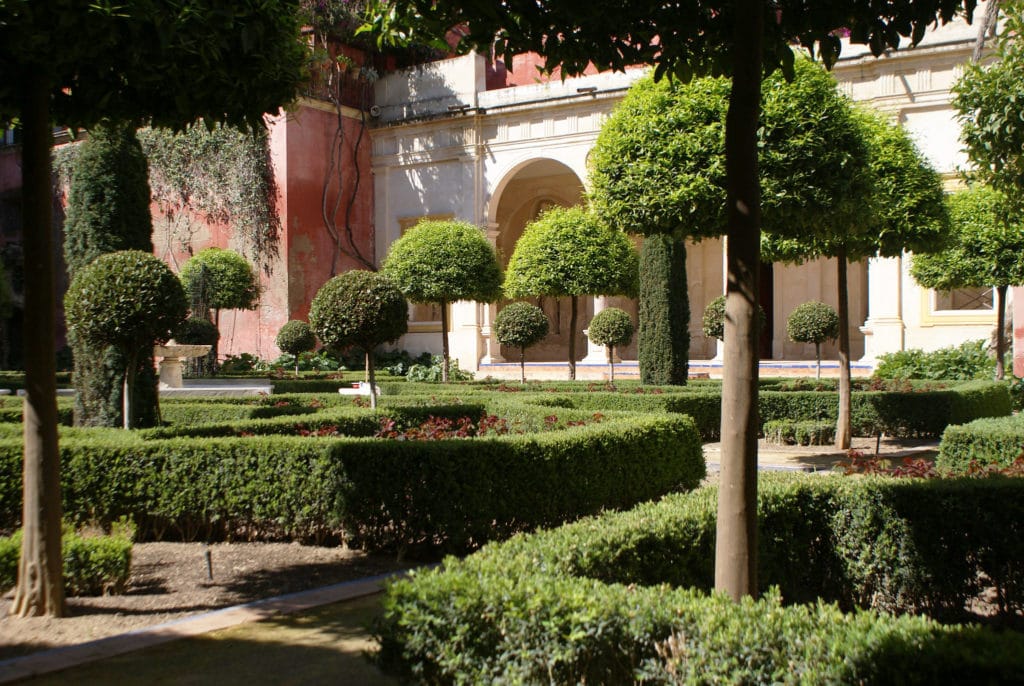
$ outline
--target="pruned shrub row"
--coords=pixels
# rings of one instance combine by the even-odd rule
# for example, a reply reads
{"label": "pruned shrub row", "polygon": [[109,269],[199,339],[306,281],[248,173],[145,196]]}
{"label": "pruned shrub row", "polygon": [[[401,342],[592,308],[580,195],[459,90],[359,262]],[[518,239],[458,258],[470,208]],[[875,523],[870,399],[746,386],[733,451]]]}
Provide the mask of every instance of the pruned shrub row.
{"label": "pruned shrub row", "polygon": [[[70,596],[96,596],[109,593],[122,593],[126,587],[130,574],[132,547],[132,532],[130,527],[114,527],[113,535],[81,535],[72,530],[65,530],[62,537],[62,550],[65,593]],[[21,530],[10,536],[0,538],[0,591],[4,591],[14,586],[17,579],[17,570],[21,546]]]}
{"label": "pruned shrub row", "polygon": [[937,466],[959,472],[968,471],[973,461],[981,466],[991,465],[1008,466],[1024,453],[1024,417],[1017,415],[1010,417],[980,419],[960,425],[952,425],[946,428],[942,435],[937,462]]}
{"label": "pruned shrub row", "polygon": [[[998,636],[974,628],[944,627],[921,618],[842,612],[837,608],[927,613],[944,619],[962,617],[967,600],[989,585],[995,587],[1001,613],[1019,612],[1024,604],[1024,481],[1004,478],[914,481],[873,478],[789,477],[764,479],[759,494],[759,568],[763,587],[780,587],[764,601],[735,605],[723,598],[702,596],[713,582],[716,493],[712,487],[685,494],[492,545],[463,560],[448,559],[442,570],[421,573],[389,587],[381,633],[384,661],[425,682],[628,683],[645,675],[660,683],[689,673],[700,683],[958,683],[1010,683],[1024,674],[1024,637],[1011,631]],[[827,601],[838,604],[780,607],[779,595],[787,603]],[[675,633],[675,649],[663,644],[660,658],[655,647]]]}
{"label": "pruned shrub row", "polygon": [[[72,519],[105,522],[127,515],[137,522],[141,536],[195,538],[231,537],[317,540],[345,536],[355,545],[402,550],[419,544],[462,552],[489,540],[543,525],[553,525],[607,508],[624,508],[677,489],[695,487],[706,473],[698,434],[689,418],[672,416],[610,415],[599,421],[542,433],[428,441],[259,435],[216,438],[153,438],[161,429],[143,436],[73,432],[60,441],[65,514]],[[4,527],[14,529],[20,516],[21,442],[0,439],[0,492]],[[379,427],[379,416],[364,410],[366,429]],[[441,414],[440,408],[416,408],[422,415]],[[249,422],[255,426],[283,421],[274,419]],[[214,425],[193,429],[201,434]]]}
{"label": "pruned shrub row", "polygon": [[787,445],[828,445],[834,442],[836,426],[835,422],[826,422],[811,420],[797,421],[785,419],[781,420],[770,420],[764,423],[762,430],[766,440],[772,443]]}

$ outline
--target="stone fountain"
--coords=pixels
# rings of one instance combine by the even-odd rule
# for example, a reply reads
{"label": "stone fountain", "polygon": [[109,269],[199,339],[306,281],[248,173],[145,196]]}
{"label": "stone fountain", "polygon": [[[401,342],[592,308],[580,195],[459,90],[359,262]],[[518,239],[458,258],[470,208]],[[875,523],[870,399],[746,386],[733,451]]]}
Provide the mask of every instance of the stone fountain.
{"label": "stone fountain", "polygon": [[184,359],[206,356],[213,346],[207,345],[179,344],[172,340],[163,345],[154,346],[154,357],[162,358],[159,363],[159,388],[183,388],[182,371],[182,363]]}

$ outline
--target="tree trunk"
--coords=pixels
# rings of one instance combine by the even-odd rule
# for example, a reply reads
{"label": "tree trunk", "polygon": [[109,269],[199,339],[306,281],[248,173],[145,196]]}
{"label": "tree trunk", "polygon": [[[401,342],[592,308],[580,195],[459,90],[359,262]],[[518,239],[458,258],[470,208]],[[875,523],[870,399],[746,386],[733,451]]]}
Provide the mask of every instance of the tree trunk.
{"label": "tree trunk", "polygon": [[972,61],[977,62],[981,59],[984,49],[985,43],[987,38],[995,36],[1000,4],[1000,0],[989,0],[986,10],[978,24],[975,43],[972,53]]}
{"label": "tree trunk", "polygon": [[816,379],[820,381],[821,375],[821,363],[820,342],[815,342],[816,352]]}
{"label": "tree trunk", "polygon": [[137,349],[130,349],[127,357],[124,375],[123,398],[123,429],[132,429],[136,427],[135,418],[135,382],[137,367]]}
{"label": "tree trunk", "polygon": [[525,370],[525,346],[520,346],[520,355],[521,377],[521,383],[524,384],[526,383]]}
{"label": "tree trunk", "polygon": [[839,403],[835,442],[836,450],[848,450],[851,445],[851,415],[852,387],[850,361],[849,314],[848,299],[847,260],[845,249],[841,247],[837,254],[837,276],[838,304],[837,311],[839,322],[838,351],[839,361]]}
{"label": "tree trunk", "polygon": [[734,72],[726,125],[726,154],[728,207],[726,315],[725,320],[721,436],[721,468],[716,535],[715,590],[727,592],[734,600],[757,594],[757,437],[759,432],[757,407],[758,389],[758,287],[760,264],[760,191],[757,161],[757,132],[760,106],[761,52],[764,6],[756,0],[737,0],[736,15],[747,19],[735,21],[733,56]]}
{"label": "tree trunk", "polygon": [[55,277],[52,217],[50,149],[53,137],[50,119],[48,80],[41,73],[32,78],[22,112],[24,139],[22,148],[23,242],[25,273],[24,339],[25,391],[23,427],[24,449],[23,474],[23,536],[17,583],[10,613],[21,617],[47,615],[60,618],[66,614],[62,575],[60,466],[57,433],[55,362]]}
{"label": "tree trunk", "polygon": [[569,331],[569,349],[568,353],[569,359],[569,380],[576,380],[576,330],[578,322],[578,312],[577,295],[570,296],[571,308]]}
{"label": "tree trunk", "polygon": [[443,300],[440,304],[441,314],[442,352],[442,383],[448,384],[449,380],[449,371],[450,357],[447,312],[446,304]]}
{"label": "tree trunk", "polygon": [[996,361],[995,374],[996,380],[1003,380],[1005,376],[1004,360],[1006,345],[1004,330],[1005,330],[1005,309],[1007,286],[1003,285],[996,287],[997,303]]}
{"label": "tree trunk", "polygon": [[370,404],[372,409],[377,409],[377,403],[375,379],[375,373],[372,350],[365,350],[365,361],[370,394]]}
{"label": "tree trunk", "polygon": [[614,383],[614,346],[607,346],[607,350],[609,369],[609,379],[611,383]]}

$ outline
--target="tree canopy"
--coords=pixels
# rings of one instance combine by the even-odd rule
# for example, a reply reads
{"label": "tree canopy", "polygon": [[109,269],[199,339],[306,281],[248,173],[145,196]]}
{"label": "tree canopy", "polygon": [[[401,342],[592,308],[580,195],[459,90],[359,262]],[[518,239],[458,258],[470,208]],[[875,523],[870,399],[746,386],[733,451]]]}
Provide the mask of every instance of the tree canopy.
{"label": "tree canopy", "polygon": [[1003,378],[1004,372],[1003,357],[1006,347],[1003,333],[1007,287],[1024,285],[1024,217],[1018,214],[1007,216],[1006,211],[1009,204],[1002,193],[989,187],[976,185],[957,192],[947,199],[952,228],[950,244],[942,251],[930,254],[914,254],[910,273],[921,285],[938,290],[951,290],[965,288],[995,288],[997,297],[996,302],[997,319],[996,378]]}
{"label": "tree canopy", "polygon": [[963,74],[954,86],[954,107],[958,110],[961,127],[961,138],[972,166],[969,174],[972,179],[1003,192],[1007,201],[1015,203],[1019,212],[1024,205],[1024,124],[1020,118],[1021,104],[1024,100],[1024,42],[1020,39],[1024,28],[1024,3],[1020,0],[1002,0],[1003,25],[997,40],[994,61],[983,63],[974,62],[965,66]]}
{"label": "tree canopy", "polygon": [[504,282],[505,294],[511,298],[535,296],[570,297],[571,305],[569,332],[569,377],[575,379],[577,322],[577,297],[585,295],[634,295],[637,289],[638,271],[638,256],[626,235],[602,223],[593,212],[581,207],[556,207],[547,211],[525,228],[509,261]]}
{"label": "tree canopy", "polygon": [[506,306],[496,314],[494,322],[494,335],[500,344],[518,347],[520,351],[521,382],[525,383],[525,349],[537,343],[547,336],[549,329],[549,321],[541,308],[526,302],[514,302]]}
{"label": "tree canopy", "polygon": [[390,276],[408,300],[415,303],[437,303],[441,308],[442,338],[442,381],[447,384],[450,360],[448,337],[447,305],[452,302],[466,300],[489,303],[500,298],[502,290],[502,273],[494,248],[488,241],[481,229],[467,222],[426,220],[418,223],[392,244],[382,267],[383,271]]}
{"label": "tree canopy", "polygon": [[180,278],[187,294],[193,303],[202,303],[202,307],[207,307],[215,310],[228,309],[254,309],[259,298],[259,285],[257,276],[252,266],[242,255],[230,250],[214,247],[210,247],[203,250],[186,261],[181,269]]}

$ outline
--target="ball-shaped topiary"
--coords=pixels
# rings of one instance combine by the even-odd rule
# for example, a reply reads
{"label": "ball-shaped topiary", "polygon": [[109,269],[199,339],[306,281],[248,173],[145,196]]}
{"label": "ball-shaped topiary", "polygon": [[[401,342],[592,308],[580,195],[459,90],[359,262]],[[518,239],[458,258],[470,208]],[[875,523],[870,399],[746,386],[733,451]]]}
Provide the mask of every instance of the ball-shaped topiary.
{"label": "ball-shaped topiary", "polygon": [[219,340],[220,336],[219,331],[213,323],[206,319],[198,317],[189,317],[173,334],[173,338],[177,343],[192,345],[214,345]]}
{"label": "ball-shaped topiary", "polygon": [[514,346],[520,348],[521,381],[525,383],[525,349],[542,340],[549,332],[549,321],[541,308],[526,302],[515,302],[506,306],[496,315],[494,323],[494,331],[496,339],[503,345]]}
{"label": "ball-shaped topiary", "polygon": [[794,342],[821,344],[826,341],[835,339],[839,333],[839,319],[836,310],[824,303],[816,301],[810,301],[800,305],[792,311],[787,321],[787,333]]}
{"label": "ball-shaped topiary", "polygon": [[832,307],[824,303],[816,301],[810,301],[797,306],[790,315],[787,321],[787,333],[794,342],[815,343],[817,367],[816,376],[820,379],[821,367],[821,358],[820,349],[821,343],[838,338],[840,325],[838,314]]}
{"label": "ball-shaped topiary", "polygon": [[[702,331],[706,337],[724,340],[725,311],[726,299],[726,295],[721,295],[710,302],[704,310],[702,318]],[[764,327],[767,317],[762,307],[758,304],[758,327]]]}
{"label": "ball-shaped topiary", "polygon": [[284,324],[278,332],[275,342],[280,350],[295,357],[295,375],[299,376],[299,357],[301,353],[313,350],[316,346],[316,336],[308,323],[300,320],[290,320]]}
{"label": "ball-shaped topiary", "polygon": [[596,314],[588,327],[588,337],[594,344],[606,346],[609,366],[609,380],[614,382],[614,351],[615,347],[629,344],[635,331],[635,327],[629,314],[619,308],[609,307]]}
{"label": "ball-shaped topiary", "polygon": [[[396,340],[408,330],[408,307],[406,299],[391,279],[382,273],[359,270],[353,270],[334,277],[322,286],[312,301],[309,318],[313,331],[323,344],[333,348],[358,347],[364,352],[371,390],[375,382],[372,352],[377,345]],[[375,395],[371,391],[371,404],[376,405]]]}
{"label": "ball-shaped topiary", "polygon": [[259,293],[259,285],[257,276],[251,264],[241,255],[233,251],[214,247],[210,247],[201,251],[183,264],[180,275],[182,283],[191,300],[216,311],[222,309],[254,309]]}
{"label": "ball-shaped topiary", "polygon": [[78,271],[65,296],[65,313],[70,333],[78,339],[93,345],[110,345],[120,350],[127,360],[125,372],[124,421],[125,429],[133,426],[133,391],[138,353],[143,346],[166,342],[186,318],[187,306],[184,291],[178,279],[161,260],[144,251],[121,251],[102,255]]}

